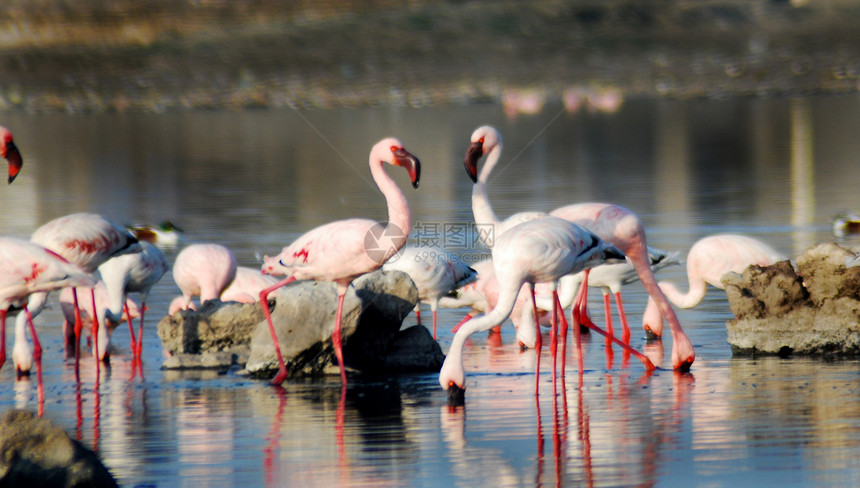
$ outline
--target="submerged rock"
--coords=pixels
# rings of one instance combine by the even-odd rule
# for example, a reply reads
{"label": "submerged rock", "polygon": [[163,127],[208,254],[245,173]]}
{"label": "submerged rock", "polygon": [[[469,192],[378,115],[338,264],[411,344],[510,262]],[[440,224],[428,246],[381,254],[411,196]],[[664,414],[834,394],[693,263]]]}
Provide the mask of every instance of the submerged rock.
{"label": "submerged rock", "polygon": [[32,412],[21,410],[8,410],[0,420],[0,486],[67,487],[118,487],[116,481],[94,453],[79,442],[70,438],[64,431],[47,420],[38,418]]}
{"label": "submerged rock", "polygon": [[[424,327],[416,326],[400,331],[403,320],[413,309],[418,300],[416,287],[405,273],[377,271],[357,278],[345,296],[342,326],[345,363],[349,369],[367,372],[438,371],[444,358],[441,349]],[[250,304],[210,301],[197,311],[185,310],[164,318],[158,325],[158,333],[168,357],[162,366],[167,369],[225,369],[235,365],[244,365],[248,374],[268,378],[278,367],[268,326],[259,303]],[[270,297],[272,317],[279,339],[281,350],[291,375],[303,374],[338,373],[331,340],[334,325],[337,300],[335,284],[326,282],[298,281],[284,287]]]}
{"label": "submerged rock", "polygon": [[796,258],[797,270],[787,260],[767,267],[751,266],[740,275],[728,272],[722,279],[734,318],[727,322],[728,341],[736,354],[755,354],[759,353],[784,355],[795,354],[841,356],[855,356],[860,354],[860,267],[846,269],[845,260],[854,256],[852,252],[832,243],[824,243],[812,247]]}

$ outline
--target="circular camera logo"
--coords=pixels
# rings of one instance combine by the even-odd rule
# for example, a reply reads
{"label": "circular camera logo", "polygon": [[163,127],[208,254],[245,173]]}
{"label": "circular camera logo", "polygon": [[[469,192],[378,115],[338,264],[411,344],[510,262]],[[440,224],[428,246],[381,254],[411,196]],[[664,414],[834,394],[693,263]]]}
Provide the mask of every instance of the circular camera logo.
{"label": "circular camera logo", "polygon": [[399,258],[399,254],[394,244],[395,241],[405,241],[407,236],[399,227],[394,224],[386,222],[378,222],[367,231],[364,241],[365,254],[375,262],[381,265],[387,261],[392,262]]}

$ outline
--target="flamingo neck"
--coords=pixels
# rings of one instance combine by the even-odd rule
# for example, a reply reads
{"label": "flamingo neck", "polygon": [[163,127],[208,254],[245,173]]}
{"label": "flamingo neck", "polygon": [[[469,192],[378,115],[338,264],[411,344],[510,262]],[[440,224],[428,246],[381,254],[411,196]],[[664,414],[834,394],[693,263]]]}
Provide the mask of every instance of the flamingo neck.
{"label": "flamingo neck", "polygon": [[682,292],[674,283],[664,281],[659,283],[661,289],[669,301],[681,308],[692,308],[699,304],[704,298],[706,291],[706,286],[704,282],[700,282],[696,280],[691,280],[689,284],[690,288],[686,293]]}
{"label": "flamingo neck", "polygon": [[650,265],[647,250],[647,245],[642,238],[641,246],[632,246],[625,250],[625,251],[632,261],[641,282],[660,312],[660,315],[668,321],[673,335],[684,334],[676,315],[663,291],[657,282]]}
{"label": "flamingo neck", "polygon": [[[472,198],[472,206],[475,223],[480,226],[485,225],[490,225],[494,229],[498,228],[501,222],[493,210],[489,200],[487,189],[487,184],[490,174],[500,158],[501,152],[501,145],[497,145],[490,152],[479,174],[477,182],[473,185]],[[485,232],[478,232],[481,237],[489,247],[493,247],[487,242]]]}
{"label": "flamingo neck", "polygon": [[396,183],[388,174],[383,167],[383,161],[370,159],[370,165],[371,173],[373,178],[386,200],[388,213],[388,221],[384,232],[380,240],[380,244],[391,253],[385,257],[386,260],[404,245],[411,230],[411,216],[406,197]]}

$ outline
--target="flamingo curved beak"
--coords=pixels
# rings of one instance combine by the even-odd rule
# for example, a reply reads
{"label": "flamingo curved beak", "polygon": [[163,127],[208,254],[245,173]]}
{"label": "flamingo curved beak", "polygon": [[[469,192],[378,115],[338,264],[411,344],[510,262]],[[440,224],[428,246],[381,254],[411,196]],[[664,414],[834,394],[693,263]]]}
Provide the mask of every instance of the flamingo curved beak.
{"label": "flamingo curved beak", "polygon": [[21,155],[16,145],[12,141],[8,141],[5,145],[3,155],[8,162],[8,183],[12,183],[22,168],[23,160]]}
{"label": "flamingo curved beak", "polygon": [[419,185],[421,169],[420,162],[417,157],[414,156],[403,148],[396,148],[393,152],[395,163],[398,166],[404,167],[408,172],[413,188],[417,189]]}
{"label": "flamingo curved beak", "polygon": [[465,404],[465,389],[457,385],[452,381],[449,385],[447,389],[448,402],[449,406],[453,407],[462,406]]}
{"label": "flamingo curved beak", "polygon": [[464,160],[464,166],[468,175],[473,183],[477,182],[477,164],[483,153],[483,142],[473,142],[467,151]]}

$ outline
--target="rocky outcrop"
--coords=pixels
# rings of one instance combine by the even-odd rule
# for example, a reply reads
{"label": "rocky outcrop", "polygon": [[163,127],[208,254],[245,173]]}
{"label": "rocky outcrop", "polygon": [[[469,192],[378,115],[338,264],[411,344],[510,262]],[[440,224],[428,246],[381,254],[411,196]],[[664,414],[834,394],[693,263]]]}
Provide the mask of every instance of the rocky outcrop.
{"label": "rocky outcrop", "polygon": [[8,410],[0,420],[0,486],[9,487],[35,486],[42,487],[116,487],[119,486],[109,472],[93,452],[71,438],[60,428],[28,411],[20,410]]}
{"label": "rocky outcrop", "polygon": [[[345,364],[352,370],[369,372],[437,371],[444,358],[441,349],[424,327],[416,326],[400,331],[403,320],[413,309],[418,300],[416,287],[405,273],[376,271],[356,279],[345,296],[342,329]],[[169,369],[225,369],[235,365],[244,366],[249,374],[262,377],[270,376],[278,368],[268,326],[259,304],[210,301],[198,310],[181,311],[162,319],[158,326],[158,333],[168,357],[162,367]],[[337,375],[337,365],[331,342],[337,301],[335,284],[326,282],[300,281],[286,286],[270,297],[272,316],[283,354],[291,375],[312,375],[333,372]]]}
{"label": "rocky outcrop", "polygon": [[736,354],[797,354],[839,356],[855,356],[860,354],[860,267],[845,267],[846,259],[853,257],[854,253],[833,243],[824,243],[812,247],[796,258],[796,269],[788,260],[767,267],[751,266],[740,275],[731,272],[722,277],[734,319],[727,322],[728,341]]}

